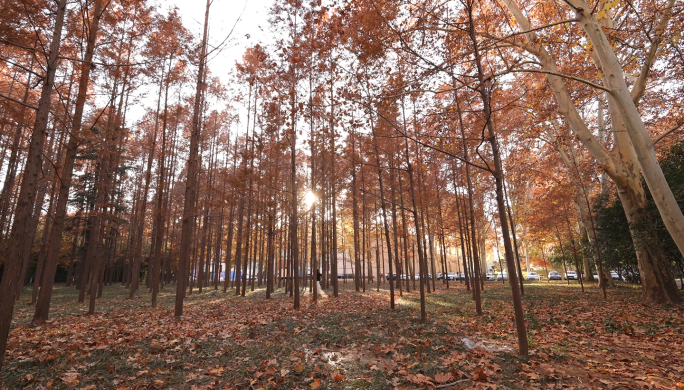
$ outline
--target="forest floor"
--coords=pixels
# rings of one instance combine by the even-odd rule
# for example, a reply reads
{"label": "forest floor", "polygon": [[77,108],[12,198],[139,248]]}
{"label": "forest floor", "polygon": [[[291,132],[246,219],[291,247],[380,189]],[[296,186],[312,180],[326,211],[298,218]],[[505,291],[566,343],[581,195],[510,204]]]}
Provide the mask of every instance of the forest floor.
{"label": "forest floor", "polygon": [[530,350],[529,358],[518,358],[509,286],[488,281],[483,294],[484,316],[476,316],[471,296],[461,283],[451,282],[450,290],[441,285],[427,297],[428,321],[420,323],[419,294],[406,292],[397,299],[396,311],[390,311],[388,286],[362,294],[354,292],[352,283],[342,284],[339,297],[334,299],[330,290],[316,305],[305,292],[299,312],[292,309],[292,300],[280,288],[269,301],[261,288],[242,297],[209,288],[186,297],[182,321],[173,319],[174,286],[165,286],[156,309],[149,308],[150,295],[143,292],[130,301],[123,286],[106,286],[103,298],[97,301],[97,315],[87,316],[87,304],[77,304],[77,291],[59,284],[54,291],[51,321],[33,328],[29,324],[33,312],[28,287],[17,306],[4,366],[0,376],[0,389],[227,389],[408,389],[431,388],[526,389],[530,388],[613,389],[684,389],[684,340],[684,307],[665,307],[643,304],[636,286],[622,285],[608,291],[608,300],[604,300],[595,286],[582,293],[578,285],[537,283],[525,285],[524,304]]}

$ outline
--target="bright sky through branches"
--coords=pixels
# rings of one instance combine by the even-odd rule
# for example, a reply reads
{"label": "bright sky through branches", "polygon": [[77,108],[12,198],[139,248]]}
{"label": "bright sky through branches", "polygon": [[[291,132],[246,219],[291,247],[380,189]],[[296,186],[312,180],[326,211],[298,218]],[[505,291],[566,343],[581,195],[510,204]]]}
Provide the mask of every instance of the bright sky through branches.
{"label": "bright sky through branches", "polygon": [[[220,53],[210,56],[209,69],[224,82],[226,82],[228,73],[233,70],[235,62],[240,60],[246,48],[257,43],[264,43],[267,38],[268,26],[268,12],[273,0],[213,0],[210,10],[209,37],[210,50],[222,43],[235,25],[232,36]],[[206,3],[202,0],[168,0],[159,2],[163,5],[167,3],[167,7],[177,6],[186,28],[199,40],[201,37]],[[241,17],[240,21],[236,22]]]}

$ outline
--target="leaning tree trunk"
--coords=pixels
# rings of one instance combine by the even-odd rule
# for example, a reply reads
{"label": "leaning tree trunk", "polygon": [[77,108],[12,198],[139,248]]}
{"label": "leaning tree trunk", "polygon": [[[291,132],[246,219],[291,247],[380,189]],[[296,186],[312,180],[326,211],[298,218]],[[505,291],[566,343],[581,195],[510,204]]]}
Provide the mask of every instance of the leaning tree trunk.
{"label": "leaning tree trunk", "polygon": [[[634,153],[664,223],[680,251],[684,254],[684,217],[666,182],[654,153],[653,144],[645,128],[634,102],[638,97],[633,98],[627,89],[621,67],[606,37],[597,21],[589,12],[585,2],[581,0],[569,0],[568,4],[575,9],[576,16],[592,42],[598,62],[603,72],[602,80],[610,92],[608,96],[614,123],[618,121],[622,122],[630,145],[623,142],[619,155],[610,153],[591,132],[577,110],[560,77],[555,75],[559,73],[555,62],[532,29],[529,21],[513,0],[505,0],[504,3],[528,38],[526,43],[515,43],[520,47],[533,53],[545,70],[550,72],[546,78],[557,100],[559,113],[563,115],[575,134],[616,184],[619,193],[624,191],[627,201],[623,201],[623,206],[628,219],[643,220],[641,196],[643,189],[639,189],[634,185],[641,180],[633,174],[639,168],[634,165],[631,156],[624,157],[624,151]],[[642,281],[645,299],[658,303],[681,302],[681,296],[673,296],[667,287],[675,283],[673,273],[669,271],[669,266],[658,260],[662,255],[653,255],[654,247],[645,248],[637,242],[640,238],[633,234],[639,267],[652,277]],[[615,132],[616,140],[621,133]],[[657,283],[662,278],[663,283]]]}
{"label": "leaning tree trunk", "polygon": [[[680,252],[684,255],[684,216],[665,178],[655,153],[654,145],[646,129],[640,113],[639,113],[626,83],[622,68],[607,38],[600,25],[593,15],[588,11],[590,7],[582,0],[568,0],[574,10],[580,24],[584,29],[593,45],[596,54],[599,59],[604,74],[603,79],[610,91],[610,96],[614,99],[632,143],[644,178],[660,214],[662,220]],[[663,269],[658,268],[653,270],[654,274],[660,274],[670,280],[664,286],[674,283],[674,277],[668,266]],[[661,262],[657,261],[647,262],[655,267],[659,267]],[[656,285],[648,290],[657,291]],[[682,301],[679,296],[675,301]]]}

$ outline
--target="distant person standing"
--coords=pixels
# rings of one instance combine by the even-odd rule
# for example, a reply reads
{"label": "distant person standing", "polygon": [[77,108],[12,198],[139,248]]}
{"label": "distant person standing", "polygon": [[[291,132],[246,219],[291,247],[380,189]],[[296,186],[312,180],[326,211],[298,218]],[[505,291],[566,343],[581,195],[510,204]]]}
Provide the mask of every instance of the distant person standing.
{"label": "distant person standing", "polygon": [[323,274],[319,271],[321,270],[317,270],[316,285],[317,292],[318,296],[320,296],[322,292],[321,286],[320,283],[322,275]]}

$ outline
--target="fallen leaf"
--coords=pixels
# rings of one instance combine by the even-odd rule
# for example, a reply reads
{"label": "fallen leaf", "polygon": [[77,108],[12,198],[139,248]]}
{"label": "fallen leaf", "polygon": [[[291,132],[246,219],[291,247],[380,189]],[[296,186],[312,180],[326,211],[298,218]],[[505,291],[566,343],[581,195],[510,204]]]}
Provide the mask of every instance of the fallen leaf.
{"label": "fallen leaf", "polygon": [[321,384],[320,380],[316,379],[314,379],[314,380],[310,385],[310,387],[314,389],[318,389],[321,385]]}
{"label": "fallen leaf", "polygon": [[347,376],[339,374],[339,372],[335,372],[332,376],[334,382],[339,382],[343,381],[346,377]]}
{"label": "fallen leaf", "polygon": [[206,371],[205,374],[210,376],[217,377],[221,376],[223,374],[224,370],[224,368],[222,367],[216,367],[218,368],[213,368]]}
{"label": "fallen leaf", "polygon": [[413,383],[418,384],[424,384],[433,385],[431,378],[428,377],[422,374],[418,373],[419,374],[408,374],[406,378]]}
{"label": "fallen leaf", "polygon": [[476,381],[483,381],[487,380],[488,376],[487,375],[484,371],[482,367],[477,367],[473,372],[473,379]]}
{"label": "fallen leaf", "polygon": [[76,372],[67,372],[61,376],[62,381],[68,386],[71,387],[75,387],[80,381],[80,374]]}
{"label": "fallen leaf", "polygon": [[450,381],[453,380],[453,375],[450,373],[443,374],[441,373],[437,373],[434,378],[436,382],[441,383],[445,383]]}

